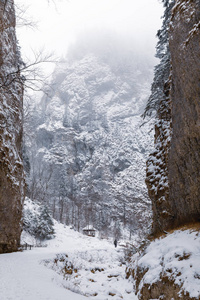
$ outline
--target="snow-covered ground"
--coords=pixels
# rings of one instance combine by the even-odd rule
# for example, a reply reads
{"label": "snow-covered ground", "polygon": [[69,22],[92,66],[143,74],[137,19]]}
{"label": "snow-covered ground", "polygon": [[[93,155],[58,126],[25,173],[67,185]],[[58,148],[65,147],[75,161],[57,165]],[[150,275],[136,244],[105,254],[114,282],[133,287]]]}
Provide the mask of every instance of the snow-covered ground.
{"label": "snow-covered ground", "polygon": [[[134,295],[132,283],[125,278],[125,265],[123,264],[124,256],[123,249],[119,247],[115,248],[113,244],[107,241],[85,236],[66,227],[61,224],[55,223],[56,237],[46,243],[46,247],[35,247],[31,250],[16,253],[0,255],[0,300],[79,300],[88,299],[105,300],[110,299],[117,300],[121,299],[130,300],[138,299]],[[34,244],[34,239],[26,234],[22,234],[22,242]],[[68,274],[64,272],[66,264],[70,265],[72,270],[72,274]],[[79,293],[71,292],[75,291]]]}
{"label": "snow-covered ground", "polygon": [[[96,237],[88,237],[77,232],[62,224],[55,222],[55,230],[56,234],[54,239],[44,242],[42,247],[35,247],[31,250],[27,250],[20,252],[0,255],[0,300],[82,300],[86,299],[97,300],[118,300],[122,299],[127,300],[138,300],[133,291],[134,281],[132,277],[128,281],[125,277],[124,251],[123,247],[119,246],[115,248],[112,241],[101,240]],[[133,255],[133,261],[130,265],[130,269],[136,269],[145,270],[145,273],[138,287],[138,296],[144,284],[151,285],[162,280],[163,276],[168,277],[176,285],[180,287],[180,295],[186,293],[198,300],[200,296],[200,267],[199,263],[200,255],[200,235],[199,230],[187,229],[189,230],[178,230],[161,238],[152,241],[141,257],[137,254]],[[22,243],[26,243],[36,245],[36,240],[28,234],[23,231],[22,238]]]}
{"label": "snow-covered ground", "polygon": [[166,282],[166,278],[175,285],[179,286],[179,294],[180,298],[187,293],[187,300],[190,296],[193,299],[200,299],[200,231],[196,229],[188,229],[186,230],[177,230],[172,233],[151,242],[149,246],[145,249],[145,253],[141,256],[137,254],[132,258],[133,262],[132,269],[136,269],[139,268],[140,272],[144,271],[144,275],[138,288],[139,293],[145,285],[150,286],[161,281]]}

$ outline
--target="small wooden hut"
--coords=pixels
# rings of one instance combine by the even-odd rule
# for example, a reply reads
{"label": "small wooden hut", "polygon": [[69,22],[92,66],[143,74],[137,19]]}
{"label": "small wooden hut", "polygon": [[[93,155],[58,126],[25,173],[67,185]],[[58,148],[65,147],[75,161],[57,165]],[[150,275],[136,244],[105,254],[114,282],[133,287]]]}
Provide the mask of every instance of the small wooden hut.
{"label": "small wooden hut", "polygon": [[96,229],[92,226],[94,225],[87,225],[87,226],[83,228],[83,234],[86,234],[84,235],[95,237]]}

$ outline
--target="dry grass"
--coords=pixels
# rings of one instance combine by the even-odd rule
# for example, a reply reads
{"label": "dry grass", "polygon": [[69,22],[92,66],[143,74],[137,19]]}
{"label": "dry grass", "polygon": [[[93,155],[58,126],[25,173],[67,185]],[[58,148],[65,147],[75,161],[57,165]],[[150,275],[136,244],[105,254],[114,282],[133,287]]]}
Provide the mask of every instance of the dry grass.
{"label": "dry grass", "polygon": [[192,223],[188,223],[184,225],[181,225],[175,228],[167,230],[166,232],[161,232],[154,235],[149,236],[148,239],[150,241],[152,241],[159,238],[163,238],[167,235],[165,234],[171,234],[176,231],[179,230],[183,231],[188,230],[195,231],[199,232],[200,230],[200,222],[190,222]]}
{"label": "dry grass", "polygon": [[182,230],[182,231],[186,230],[190,229],[188,230],[196,231],[200,231],[200,222],[190,222],[192,223],[188,223],[184,225],[180,226],[179,226],[176,228],[168,231],[168,233],[172,233],[177,230]]}

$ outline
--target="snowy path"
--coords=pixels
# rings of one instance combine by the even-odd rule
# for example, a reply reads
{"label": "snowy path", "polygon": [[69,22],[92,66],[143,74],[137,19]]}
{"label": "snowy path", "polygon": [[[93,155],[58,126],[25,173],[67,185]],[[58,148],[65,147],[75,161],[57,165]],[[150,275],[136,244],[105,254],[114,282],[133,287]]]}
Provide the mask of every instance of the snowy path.
{"label": "snowy path", "polygon": [[22,253],[16,253],[10,254],[0,255],[0,299],[3,300],[62,300],[67,299],[80,300],[87,299],[80,295],[71,292],[63,288],[61,285],[62,282],[60,276],[58,275],[52,270],[46,269],[48,268],[38,263],[43,259],[47,257],[47,253],[40,250],[26,251]]}
{"label": "snowy path", "polygon": [[[119,260],[122,255],[121,249],[114,249],[114,246],[106,241],[101,241],[96,238],[90,238],[73,231],[68,228],[64,228],[62,224],[56,224],[56,238],[48,242],[47,247],[41,248],[36,248],[22,252],[9,254],[4,254],[0,255],[0,300],[83,300],[87,299],[106,300],[116,300],[120,299],[129,300],[137,300],[132,290],[132,284],[126,280],[124,271],[125,266],[121,264]],[[62,254],[66,253],[78,269],[78,273],[65,279],[59,273],[59,269],[55,271],[51,269],[52,265],[57,254]],[[71,292],[67,288],[78,291],[88,297]],[[90,271],[97,267],[102,268],[102,272],[97,271],[94,273]],[[44,261],[49,262],[45,267]],[[25,240],[30,243],[32,241]]]}

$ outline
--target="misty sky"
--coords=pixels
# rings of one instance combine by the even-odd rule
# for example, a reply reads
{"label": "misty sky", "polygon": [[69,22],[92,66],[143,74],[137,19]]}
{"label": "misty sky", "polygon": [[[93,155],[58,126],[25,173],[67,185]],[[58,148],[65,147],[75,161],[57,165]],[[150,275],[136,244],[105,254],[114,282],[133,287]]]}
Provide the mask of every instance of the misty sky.
{"label": "misty sky", "polygon": [[15,0],[17,4],[23,3],[28,7],[27,16],[31,16],[36,21],[38,21],[37,29],[33,30],[24,28],[18,28],[18,35],[19,43],[22,48],[22,54],[29,55],[31,49],[38,49],[43,47],[50,52],[53,51],[58,55],[65,55],[68,46],[76,40],[77,35],[84,33],[92,29],[104,30],[108,29],[120,34],[130,36],[134,36],[138,44],[143,44],[151,50],[155,47],[157,41],[155,37],[157,31],[161,25],[161,18],[163,11],[162,5],[159,0],[48,0]]}

